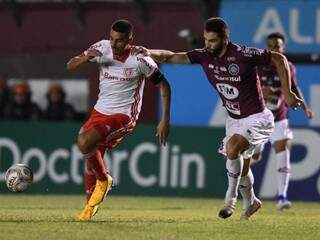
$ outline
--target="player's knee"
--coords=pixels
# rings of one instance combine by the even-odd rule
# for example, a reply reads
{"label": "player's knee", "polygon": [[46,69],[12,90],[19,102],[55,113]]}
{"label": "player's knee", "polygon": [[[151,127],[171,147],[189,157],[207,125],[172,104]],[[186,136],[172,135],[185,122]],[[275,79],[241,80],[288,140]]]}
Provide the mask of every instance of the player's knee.
{"label": "player's knee", "polygon": [[289,141],[287,140],[281,140],[279,141],[275,141],[277,142],[273,143],[273,147],[276,153],[278,153],[286,150],[289,146]]}
{"label": "player's knee", "polygon": [[88,153],[89,151],[90,153],[91,148],[89,143],[88,138],[84,137],[86,136],[79,135],[77,140],[77,144],[80,151],[84,154]]}
{"label": "player's knee", "polygon": [[262,157],[261,153],[255,153],[252,157],[252,161],[255,162],[256,162],[260,161]]}
{"label": "player's knee", "polygon": [[240,152],[237,146],[233,144],[227,144],[226,148],[227,158],[231,160],[237,159],[239,156]]}

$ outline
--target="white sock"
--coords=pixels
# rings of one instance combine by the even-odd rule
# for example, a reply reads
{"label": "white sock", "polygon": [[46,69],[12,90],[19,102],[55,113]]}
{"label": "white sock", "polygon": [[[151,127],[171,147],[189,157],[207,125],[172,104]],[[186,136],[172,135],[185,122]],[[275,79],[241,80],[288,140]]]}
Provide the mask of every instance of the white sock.
{"label": "white sock", "polygon": [[289,183],[290,173],[290,152],[287,148],[286,150],[278,153],[276,153],[277,169],[278,192],[278,195],[283,195],[281,196],[287,197],[287,192]]}
{"label": "white sock", "polygon": [[241,176],[243,165],[243,159],[240,155],[237,159],[233,160],[231,160],[227,159],[226,164],[228,180],[228,188],[226,193],[225,202],[225,203],[230,204],[235,204],[235,203],[237,199],[239,184]]}
{"label": "white sock", "polygon": [[249,168],[249,171],[247,175],[240,178],[239,191],[243,199],[243,208],[246,209],[251,205],[253,204],[255,197],[256,199],[253,187],[254,181],[254,177],[252,173],[251,168]]}

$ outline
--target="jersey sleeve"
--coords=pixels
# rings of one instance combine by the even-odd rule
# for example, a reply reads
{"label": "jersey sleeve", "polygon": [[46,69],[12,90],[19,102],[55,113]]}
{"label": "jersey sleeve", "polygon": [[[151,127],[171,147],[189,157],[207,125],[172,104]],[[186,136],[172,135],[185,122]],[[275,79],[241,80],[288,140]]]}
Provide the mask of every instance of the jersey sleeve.
{"label": "jersey sleeve", "polygon": [[[92,45],[85,51],[82,53],[85,55],[87,54],[88,50],[92,49],[96,49],[98,51],[102,54],[107,50],[103,40],[101,41],[100,41]],[[101,57],[102,56],[98,56],[93,58],[92,58],[88,61],[93,62],[100,63]]]}
{"label": "jersey sleeve", "polygon": [[189,59],[192,64],[199,64],[201,59],[201,55],[200,55],[202,51],[201,49],[194,49],[192,50],[187,52],[187,55]]}
{"label": "jersey sleeve", "polygon": [[262,49],[258,48],[250,47],[243,46],[241,50],[241,51],[243,57],[248,59],[251,64],[255,66],[263,66],[261,65],[267,66],[271,64],[271,53],[270,51],[266,49]]}
{"label": "jersey sleeve", "polygon": [[152,58],[148,56],[143,56],[139,55],[137,56],[138,66],[139,72],[147,78],[150,78],[155,72],[159,71],[157,64],[156,64]]}

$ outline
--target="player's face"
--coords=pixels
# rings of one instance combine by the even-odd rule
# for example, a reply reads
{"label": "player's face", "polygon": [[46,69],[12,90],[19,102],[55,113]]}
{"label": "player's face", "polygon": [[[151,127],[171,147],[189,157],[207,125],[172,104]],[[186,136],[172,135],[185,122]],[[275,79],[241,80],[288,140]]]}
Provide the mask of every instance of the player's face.
{"label": "player's face", "polygon": [[111,30],[110,34],[110,38],[109,38],[112,50],[114,55],[122,55],[128,46],[131,42],[132,38],[125,33],[122,33]]}
{"label": "player's face", "polygon": [[271,38],[267,40],[267,47],[269,50],[281,53],[284,53],[285,50],[285,46],[283,40],[279,38]]}
{"label": "player's face", "polygon": [[219,36],[217,33],[213,32],[208,32],[204,31],[203,38],[204,36],[205,47],[208,51],[214,54],[219,55],[222,51],[224,47],[224,43],[223,38],[219,37]]}

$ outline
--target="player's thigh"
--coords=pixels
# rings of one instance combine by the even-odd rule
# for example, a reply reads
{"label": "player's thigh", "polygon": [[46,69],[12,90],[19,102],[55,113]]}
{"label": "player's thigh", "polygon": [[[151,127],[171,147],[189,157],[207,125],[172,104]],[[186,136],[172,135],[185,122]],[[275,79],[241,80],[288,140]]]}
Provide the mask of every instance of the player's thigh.
{"label": "player's thigh", "polygon": [[241,153],[249,148],[250,144],[247,139],[239,134],[233,134],[226,144],[227,156],[230,160],[238,158],[240,153]]}

